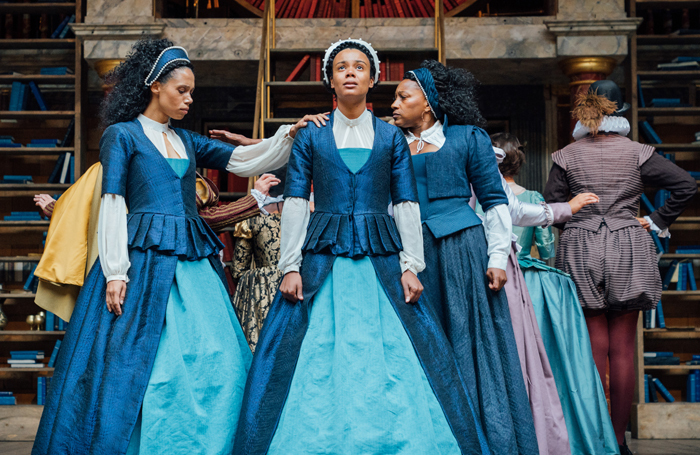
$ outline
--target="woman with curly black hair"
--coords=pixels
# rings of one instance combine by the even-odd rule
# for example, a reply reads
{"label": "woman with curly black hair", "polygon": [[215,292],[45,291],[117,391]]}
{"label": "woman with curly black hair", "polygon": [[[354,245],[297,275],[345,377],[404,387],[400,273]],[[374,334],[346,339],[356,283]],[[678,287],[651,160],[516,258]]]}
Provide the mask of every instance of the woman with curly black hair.
{"label": "woman with curly black hair", "polygon": [[[282,213],[280,268],[285,274],[258,341],[243,404],[234,453],[251,455],[274,454],[485,454],[489,451],[461,379],[452,350],[430,307],[420,298],[422,287],[416,275],[424,268],[418,200],[408,147],[400,130],[374,117],[366,108],[366,96],[379,77],[379,59],[370,44],[360,40],[345,40],[334,44],[324,53],[324,82],[337,96],[338,108],[332,113],[329,126],[302,130],[296,139],[288,167],[284,209]],[[315,211],[309,215],[309,192],[313,179]],[[386,212],[390,202],[394,203],[394,218]]]}
{"label": "woman with curly black hair", "polygon": [[231,453],[251,354],[230,302],[218,253],[223,246],[197,213],[195,186],[196,166],[227,170],[247,177],[281,166],[287,161],[296,127],[287,127],[275,137],[254,145],[237,148],[169,125],[170,119],[183,119],[191,104],[196,80],[186,51],[167,40],[137,41],[126,61],[109,76],[115,86],[103,104],[102,119],[107,126],[100,144],[102,179],[97,241],[99,257],[86,276],[61,347],[51,387],[33,449],[33,454],[144,453],[152,454]]}
{"label": "woman with curly black hair", "polygon": [[[475,96],[476,82],[472,74],[462,69],[448,68],[435,60],[426,60],[419,69],[407,72],[397,88],[393,115],[396,125],[403,129],[411,151],[418,187],[423,234],[426,268],[420,275],[428,300],[436,312],[453,347],[492,452],[502,454],[538,454],[538,446],[505,292],[501,290],[506,282],[506,270],[511,244],[511,220],[508,210],[508,199],[503,189],[489,136],[479,126],[485,123],[479,111]],[[472,188],[485,210],[484,223],[469,205]]]}

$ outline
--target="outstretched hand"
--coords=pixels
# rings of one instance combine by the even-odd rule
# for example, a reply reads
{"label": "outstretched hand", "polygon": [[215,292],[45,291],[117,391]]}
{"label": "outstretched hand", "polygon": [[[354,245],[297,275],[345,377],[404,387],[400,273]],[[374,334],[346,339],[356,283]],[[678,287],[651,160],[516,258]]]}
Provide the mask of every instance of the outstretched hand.
{"label": "outstretched hand", "polygon": [[403,288],[405,297],[405,303],[416,303],[420,297],[423,291],[423,286],[416,275],[412,271],[406,270],[402,275],[401,280],[401,284]]}
{"label": "outstretched hand", "polygon": [[329,112],[322,113],[313,115],[307,115],[300,119],[296,124],[292,126],[288,134],[290,137],[294,138],[298,130],[307,126],[309,122],[313,122],[317,127],[325,126],[327,124],[325,122],[329,120],[328,115],[331,113]]}
{"label": "outstretched hand", "polygon": [[576,214],[579,211],[585,206],[590,204],[599,202],[598,196],[593,193],[583,193],[578,195],[572,199],[568,202],[571,208],[572,214]]}
{"label": "outstretched hand", "polygon": [[244,146],[256,144],[262,141],[262,139],[252,139],[240,134],[232,133],[228,131],[224,130],[209,130],[210,137],[213,139],[217,139],[235,146]]}
{"label": "outstretched hand", "polygon": [[493,291],[497,291],[501,290],[507,281],[507,276],[505,271],[501,269],[497,268],[488,268],[486,274],[489,281],[489,288]]}
{"label": "outstretched hand", "polygon": [[265,196],[269,196],[269,192],[272,187],[277,185],[282,181],[272,174],[264,174],[254,182],[254,188]]}
{"label": "outstretched hand", "polygon": [[42,210],[43,211],[45,211],[47,206],[52,202],[56,200],[47,194],[36,194],[33,199],[35,203],[35,205],[39,206]]}

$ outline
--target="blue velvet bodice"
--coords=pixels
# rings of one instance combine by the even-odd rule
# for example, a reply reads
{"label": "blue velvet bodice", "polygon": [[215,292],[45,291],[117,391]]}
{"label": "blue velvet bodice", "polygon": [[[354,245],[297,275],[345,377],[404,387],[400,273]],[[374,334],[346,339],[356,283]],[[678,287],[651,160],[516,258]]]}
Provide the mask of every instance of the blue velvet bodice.
{"label": "blue velvet bodice", "polygon": [[470,185],[474,188],[475,193],[485,210],[500,204],[507,204],[508,200],[502,187],[498,167],[489,136],[481,129],[473,126],[453,125],[446,128],[444,145],[437,151],[412,157],[418,178],[422,221],[437,239],[482,223],[468,203],[472,195]]}
{"label": "blue velvet bodice", "polygon": [[230,145],[216,141],[186,130],[174,129],[184,144],[189,160],[184,175],[180,176],[144,134],[142,127],[138,119],[109,126],[104,132],[100,144],[100,159],[103,169],[102,194],[116,194],[124,197],[129,211],[127,224],[129,248],[154,249],[165,254],[180,256],[192,260],[202,259],[221,250],[223,246],[211,229],[198,215],[195,196],[196,166],[225,170],[233,149]]}
{"label": "blue velvet bodice", "polygon": [[373,117],[375,136],[372,150],[366,161],[356,172],[352,172],[344,162],[336,145],[332,127],[334,117],[331,113],[330,123],[324,127],[309,126],[297,133],[289,162],[285,197],[300,197],[308,200],[313,180],[315,209],[311,216],[303,251],[328,252],[336,256],[346,256],[353,257],[397,254],[402,248],[400,237],[394,221],[387,211],[389,203],[398,204],[402,202],[418,200],[410,154],[407,144],[399,129]]}

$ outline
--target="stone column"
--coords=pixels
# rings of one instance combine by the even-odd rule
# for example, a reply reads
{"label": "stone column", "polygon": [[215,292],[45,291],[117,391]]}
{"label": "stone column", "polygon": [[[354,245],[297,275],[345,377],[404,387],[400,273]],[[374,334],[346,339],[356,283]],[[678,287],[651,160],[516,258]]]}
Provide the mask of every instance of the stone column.
{"label": "stone column", "polygon": [[[609,57],[595,56],[597,57],[574,57],[568,58],[559,62],[559,66],[564,73],[570,80],[570,104],[572,111],[575,106],[576,100],[579,94],[584,93],[589,89],[590,85],[596,81],[606,79],[612,72],[616,65],[616,59]],[[570,124],[570,133],[573,131],[576,121],[572,118]]]}

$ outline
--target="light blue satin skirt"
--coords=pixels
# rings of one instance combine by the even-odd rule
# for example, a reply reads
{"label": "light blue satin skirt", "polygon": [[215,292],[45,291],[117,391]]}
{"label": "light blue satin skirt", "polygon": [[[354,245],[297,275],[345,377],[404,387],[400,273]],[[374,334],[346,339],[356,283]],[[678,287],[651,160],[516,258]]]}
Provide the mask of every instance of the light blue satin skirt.
{"label": "light blue satin skirt", "polygon": [[165,321],[152,371],[145,394],[141,411],[126,454],[231,454],[246,380],[252,357],[251,353],[223,283],[207,259],[197,261],[179,261],[167,305]]}
{"label": "light blue satin skirt", "polygon": [[573,281],[561,271],[548,267],[541,261],[530,258],[521,258],[520,264],[533,305],[547,355],[553,372],[567,427],[572,455],[599,455],[619,453],[616,439],[608,411],[604,390],[593,359],[589,336],[585,320]]}
{"label": "light blue satin skirt", "polygon": [[460,450],[405,330],[377,277],[371,260],[367,257],[357,260],[338,256],[330,273],[314,298],[309,324],[284,408],[269,450],[268,454],[421,454],[461,454]]}

